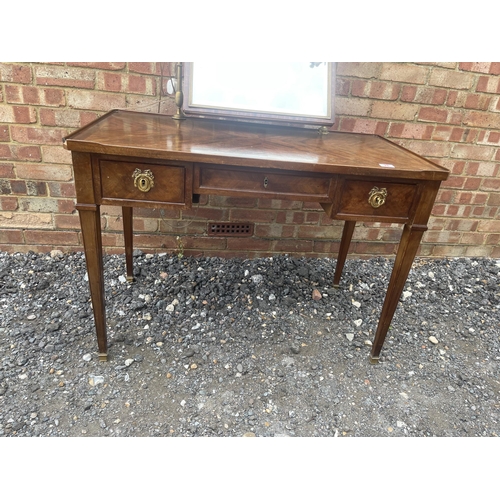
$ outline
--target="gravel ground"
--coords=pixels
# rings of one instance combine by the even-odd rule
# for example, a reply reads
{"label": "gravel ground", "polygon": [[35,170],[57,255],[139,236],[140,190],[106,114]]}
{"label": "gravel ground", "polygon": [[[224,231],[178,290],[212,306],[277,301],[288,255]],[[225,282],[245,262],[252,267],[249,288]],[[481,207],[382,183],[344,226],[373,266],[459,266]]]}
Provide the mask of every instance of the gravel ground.
{"label": "gravel ground", "polygon": [[123,256],[105,256],[109,362],[99,362],[84,257],[81,253],[65,254],[55,251],[50,254],[0,254],[0,436],[296,436],[307,437],[392,436],[496,436],[500,434],[500,261],[467,258],[415,261],[382,352],[380,365],[369,365],[368,356],[393,263],[391,259],[347,260],[340,288],[332,288],[335,260],[295,258],[288,256],[249,260],[210,258],[180,258],[175,255],[134,253],[135,283],[125,282]]}

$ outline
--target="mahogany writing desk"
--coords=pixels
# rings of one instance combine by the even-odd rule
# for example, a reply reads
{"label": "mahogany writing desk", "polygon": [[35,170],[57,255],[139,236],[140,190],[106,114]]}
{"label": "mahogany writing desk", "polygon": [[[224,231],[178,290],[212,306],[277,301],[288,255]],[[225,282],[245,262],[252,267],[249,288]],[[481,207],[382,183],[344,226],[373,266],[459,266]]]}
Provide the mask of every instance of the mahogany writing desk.
{"label": "mahogany writing desk", "polygon": [[371,363],[377,363],[389,327],[432,209],[441,181],[448,177],[448,170],[378,136],[337,132],[321,134],[314,130],[190,118],[182,122],[163,115],[114,110],[65,138],[65,147],[72,151],[77,203],[81,224],[100,359],[107,360],[107,346],[100,215],[100,205],[122,205],[127,278],[132,282],[132,207],[164,208],[169,207],[190,208],[195,196],[201,194],[271,198],[319,203],[330,218],[345,221],[334,277],[334,286],[338,286],[356,221],[399,223],[404,226],[370,356]]}

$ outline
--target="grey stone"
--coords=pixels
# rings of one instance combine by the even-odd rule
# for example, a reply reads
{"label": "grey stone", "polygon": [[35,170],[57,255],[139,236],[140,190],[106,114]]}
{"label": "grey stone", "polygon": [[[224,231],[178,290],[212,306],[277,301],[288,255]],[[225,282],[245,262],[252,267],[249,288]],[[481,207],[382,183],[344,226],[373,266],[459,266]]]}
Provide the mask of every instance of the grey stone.
{"label": "grey stone", "polygon": [[[423,260],[411,269],[407,285],[413,296],[399,303],[377,366],[369,365],[368,359],[393,262],[389,259],[347,260],[339,289],[331,288],[336,260],[299,258],[283,255],[259,259],[224,259],[200,256],[179,258],[173,254],[134,257],[135,283],[122,286],[117,278],[125,271],[123,255],[104,255],[104,264],[109,358],[105,364],[99,360],[83,254],[75,253],[53,258],[45,254],[0,254],[0,435],[33,436],[243,436],[246,432],[265,437],[285,435],[329,437],[334,436],[493,436],[499,424],[494,402],[499,389],[493,375],[500,353],[498,296],[500,269],[493,260],[468,258]],[[311,301],[312,289],[322,292],[322,300]],[[165,309],[170,303],[175,308],[171,315]],[[440,343],[435,346],[428,340],[431,335]],[[249,277],[259,275],[263,278],[256,283]],[[135,360],[128,369],[125,360]],[[358,329],[354,320],[363,320]]]}

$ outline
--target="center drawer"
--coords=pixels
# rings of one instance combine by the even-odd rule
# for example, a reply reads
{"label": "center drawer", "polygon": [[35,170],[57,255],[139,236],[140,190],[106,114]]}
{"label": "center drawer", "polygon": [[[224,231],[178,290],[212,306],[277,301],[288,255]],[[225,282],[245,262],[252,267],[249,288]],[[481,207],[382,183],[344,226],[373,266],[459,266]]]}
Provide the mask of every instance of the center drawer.
{"label": "center drawer", "polygon": [[291,199],[303,201],[312,201],[325,202],[329,201],[330,184],[332,176],[312,173],[302,174],[291,171],[282,171],[267,169],[247,169],[243,167],[202,164],[195,164],[194,177],[194,192],[231,196],[238,196],[287,199]]}

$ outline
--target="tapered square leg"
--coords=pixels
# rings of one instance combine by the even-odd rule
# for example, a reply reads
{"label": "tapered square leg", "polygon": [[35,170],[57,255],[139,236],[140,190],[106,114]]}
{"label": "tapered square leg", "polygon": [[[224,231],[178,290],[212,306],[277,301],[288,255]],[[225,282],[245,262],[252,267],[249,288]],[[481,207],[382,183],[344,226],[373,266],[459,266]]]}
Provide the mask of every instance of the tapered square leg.
{"label": "tapered square leg", "polygon": [[375,364],[378,362],[383,344],[397,306],[415,256],[417,252],[423,233],[427,228],[426,226],[416,225],[405,225],[397,253],[394,265],[383,306],[370,356],[370,363]]}
{"label": "tapered square leg", "polygon": [[134,281],[133,272],[133,207],[122,207],[123,224],[124,236],[125,250],[126,264],[126,271],[127,281],[131,282]]}
{"label": "tapered square leg", "polygon": [[337,262],[334,275],[333,286],[337,288],[339,285],[341,276],[345,263],[352,237],[356,222],[354,221],[345,221]]}
{"label": "tapered square leg", "polygon": [[79,212],[87,269],[92,304],[98,343],[99,354],[99,358],[102,362],[107,360],[107,344],[104,288],[102,246],[100,219],[100,207],[97,205],[76,205]]}

